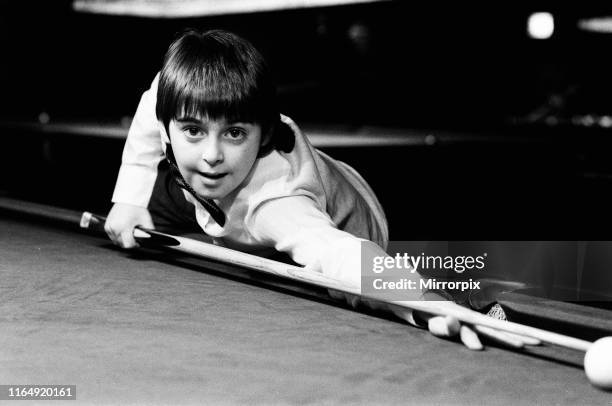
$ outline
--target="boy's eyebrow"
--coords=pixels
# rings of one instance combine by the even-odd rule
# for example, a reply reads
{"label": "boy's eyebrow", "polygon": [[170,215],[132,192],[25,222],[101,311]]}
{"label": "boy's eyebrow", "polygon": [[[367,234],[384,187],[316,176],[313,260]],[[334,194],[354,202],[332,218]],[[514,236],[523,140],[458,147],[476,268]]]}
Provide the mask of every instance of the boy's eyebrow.
{"label": "boy's eyebrow", "polygon": [[233,121],[230,121],[226,122],[226,125],[254,125],[255,123],[255,122],[244,120],[237,120]]}
{"label": "boy's eyebrow", "polygon": [[[184,117],[179,117],[175,119],[176,122],[181,123],[189,123],[202,124],[203,122],[204,121],[196,117],[188,116],[182,116]],[[235,120],[237,121],[226,122],[225,125],[253,125],[254,123],[249,121],[243,120]]]}
{"label": "boy's eyebrow", "polygon": [[203,122],[199,119],[195,117],[187,116],[183,116],[185,117],[179,117],[174,120],[178,122],[195,123],[199,123]]}

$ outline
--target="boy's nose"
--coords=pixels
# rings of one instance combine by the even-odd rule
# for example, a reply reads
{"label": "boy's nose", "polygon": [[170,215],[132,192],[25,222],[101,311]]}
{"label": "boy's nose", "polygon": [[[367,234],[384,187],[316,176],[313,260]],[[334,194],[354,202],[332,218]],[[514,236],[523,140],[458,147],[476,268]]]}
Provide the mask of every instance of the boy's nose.
{"label": "boy's nose", "polygon": [[[205,146],[204,150],[202,154],[202,158],[206,163],[212,167],[222,162],[223,160],[223,154],[220,143],[216,139],[211,139]],[[213,136],[209,138],[214,138]]]}

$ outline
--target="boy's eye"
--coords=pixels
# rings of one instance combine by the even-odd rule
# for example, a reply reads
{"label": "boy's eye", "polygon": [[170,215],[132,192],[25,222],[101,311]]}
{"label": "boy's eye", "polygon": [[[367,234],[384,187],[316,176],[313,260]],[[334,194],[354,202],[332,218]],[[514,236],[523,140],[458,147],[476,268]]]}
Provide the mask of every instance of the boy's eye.
{"label": "boy's eye", "polygon": [[202,135],[202,132],[200,128],[199,127],[189,126],[190,127],[185,127],[183,130],[188,137],[197,137]]}
{"label": "boy's eye", "polygon": [[240,140],[246,137],[246,133],[247,132],[242,129],[238,128],[230,128],[227,132],[228,139],[229,138],[233,140]]}

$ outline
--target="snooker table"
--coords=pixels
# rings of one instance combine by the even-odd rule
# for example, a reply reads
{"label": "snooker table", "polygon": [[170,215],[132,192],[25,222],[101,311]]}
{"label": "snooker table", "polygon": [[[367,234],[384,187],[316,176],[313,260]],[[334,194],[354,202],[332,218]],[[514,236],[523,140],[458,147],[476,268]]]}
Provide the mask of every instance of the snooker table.
{"label": "snooker table", "polygon": [[68,404],[394,404],[558,404],[577,405],[612,404],[612,395],[589,385],[581,365],[582,354],[561,348],[542,347],[526,352],[512,351],[489,344],[484,352],[473,352],[453,341],[436,338],[427,332],[380,315],[355,311],[313,292],[311,296],[298,290],[261,284],[240,276],[240,269],[221,272],[224,265],[145,250],[125,252],[111,245],[109,241],[69,227],[0,211],[0,332],[0,384],[51,384],[76,385],[77,400]]}

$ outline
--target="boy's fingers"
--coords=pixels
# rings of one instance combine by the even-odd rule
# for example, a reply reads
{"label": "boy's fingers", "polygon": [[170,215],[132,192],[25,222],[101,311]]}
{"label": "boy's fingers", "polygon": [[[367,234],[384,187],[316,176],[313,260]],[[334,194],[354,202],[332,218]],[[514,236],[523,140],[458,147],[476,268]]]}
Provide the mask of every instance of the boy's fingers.
{"label": "boy's fingers", "polygon": [[459,333],[460,339],[461,341],[468,349],[477,351],[483,349],[484,347],[481,342],[477,334],[469,327],[465,325],[461,325]]}
{"label": "boy's fingers", "polygon": [[539,339],[531,337],[523,336],[516,334],[507,332],[503,332],[508,336],[513,337],[518,339],[522,341],[524,345],[537,346],[541,345],[542,343]]}
{"label": "boy's fingers", "polygon": [[[478,336],[480,334],[487,338],[508,346],[515,348],[520,348],[526,345],[538,345],[540,341],[513,334],[502,332],[491,328],[480,326],[472,326],[462,325],[456,317],[448,316],[432,316],[427,314],[419,313],[420,319],[426,321],[428,329],[433,335],[444,338],[453,337],[458,335],[462,343],[470,350],[481,350],[484,348]],[[414,325],[420,325],[414,319],[414,312],[408,309],[401,307],[367,300],[362,303],[373,309],[387,308],[398,317]],[[330,296],[335,299],[340,299],[345,301],[353,307],[357,307],[360,302],[359,296],[348,294],[331,289],[328,289]]]}
{"label": "boy's fingers", "polygon": [[128,249],[136,247],[137,245],[133,235],[133,230],[129,230],[121,233],[119,237],[119,245],[123,248]]}
{"label": "boy's fingers", "polygon": [[482,326],[474,326],[474,329],[480,334],[485,337],[494,341],[512,348],[522,348],[526,344],[523,339],[516,335],[509,335],[504,332],[493,329],[488,327]]}
{"label": "boy's fingers", "polygon": [[451,337],[456,336],[459,332],[461,325],[459,321],[455,318],[451,316],[436,316],[431,318],[427,321],[428,325],[428,330],[434,335],[441,337]]}
{"label": "boy's fingers", "polygon": [[144,228],[152,230],[155,228],[151,217],[150,215],[146,215],[142,220],[139,225],[143,227]]}
{"label": "boy's fingers", "polygon": [[104,225],[104,229],[107,235],[112,241],[116,243],[116,238],[117,238],[116,234],[113,229],[108,222],[107,220]]}
{"label": "boy's fingers", "polygon": [[451,316],[436,316],[428,319],[428,328],[431,333],[439,337],[452,337],[458,335],[462,343],[470,350],[481,350],[484,348],[477,334],[470,327],[463,325],[455,318]]}

